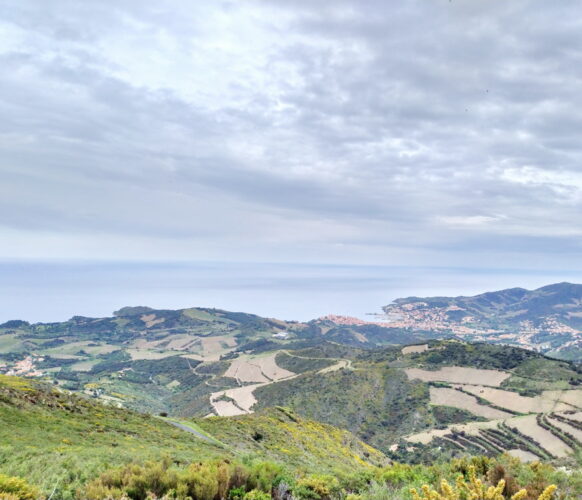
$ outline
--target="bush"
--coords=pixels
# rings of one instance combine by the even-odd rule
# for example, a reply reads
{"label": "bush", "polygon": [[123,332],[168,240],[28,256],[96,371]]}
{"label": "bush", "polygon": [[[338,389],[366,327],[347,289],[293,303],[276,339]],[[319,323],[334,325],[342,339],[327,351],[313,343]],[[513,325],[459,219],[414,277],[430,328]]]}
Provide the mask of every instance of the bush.
{"label": "bush", "polygon": [[329,500],[333,494],[339,491],[339,482],[335,477],[323,475],[312,475],[299,479],[294,490],[294,494],[300,498],[316,500]]}
{"label": "bush", "polygon": [[220,500],[224,499],[239,500],[245,499],[254,500],[263,500],[268,497],[279,479],[283,477],[283,469],[278,465],[268,462],[260,462],[247,466],[225,460],[218,460],[194,463],[181,470],[170,468],[169,459],[158,463],[133,464],[104,473],[98,478],[87,485],[84,492],[79,492],[79,497],[89,500],[100,500],[104,498],[117,499],[128,498],[132,500],[146,500],[153,497],[158,498],[167,497],[181,500],[189,498],[195,500]]}
{"label": "bush", "polygon": [[30,485],[23,479],[16,477],[11,477],[0,473],[0,500],[37,500],[43,498],[38,489]]}
{"label": "bush", "polygon": [[245,500],[271,500],[271,495],[262,491],[257,489],[254,489],[245,494],[244,499]]}
{"label": "bush", "polygon": [[[474,466],[470,466],[468,474],[469,476],[469,482],[465,481],[464,477],[459,475],[456,480],[456,484],[452,487],[444,478],[441,482],[439,491],[433,489],[428,485],[423,486],[420,493],[415,489],[410,490],[414,500],[457,500],[460,498],[469,498],[472,500],[505,500],[504,492],[505,488],[505,480],[501,480],[494,486],[487,487],[481,480],[477,478]],[[550,485],[539,495],[538,500],[551,500],[552,496],[556,489],[556,485]],[[523,500],[528,497],[528,490],[522,489],[511,496],[511,500]]]}

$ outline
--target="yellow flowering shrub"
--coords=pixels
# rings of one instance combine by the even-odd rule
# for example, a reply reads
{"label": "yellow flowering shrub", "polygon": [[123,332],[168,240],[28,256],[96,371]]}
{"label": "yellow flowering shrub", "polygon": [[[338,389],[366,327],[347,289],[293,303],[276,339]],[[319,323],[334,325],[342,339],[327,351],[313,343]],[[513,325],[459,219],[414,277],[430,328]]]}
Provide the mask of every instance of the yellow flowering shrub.
{"label": "yellow flowering shrub", "polygon": [[37,500],[43,498],[39,491],[35,487],[31,486],[23,479],[17,477],[13,477],[2,474],[0,474],[0,500]]}
{"label": "yellow flowering shrub", "polygon": [[[427,485],[423,485],[420,492],[416,489],[412,489],[411,493],[413,500],[505,500],[506,498],[503,494],[505,487],[505,481],[501,480],[494,486],[487,486],[477,477],[474,466],[470,466],[468,472],[469,479],[467,482],[462,475],[458,475],[455,485],[451,485],[447,480],[441,480],[440,491],[433,489]],[[538,500],[551,500],[556,489],[556,485],[550,485],[539,495]],[[511,496],[511,500],[521,500],[525,499],[528,493],[524,488]]]}

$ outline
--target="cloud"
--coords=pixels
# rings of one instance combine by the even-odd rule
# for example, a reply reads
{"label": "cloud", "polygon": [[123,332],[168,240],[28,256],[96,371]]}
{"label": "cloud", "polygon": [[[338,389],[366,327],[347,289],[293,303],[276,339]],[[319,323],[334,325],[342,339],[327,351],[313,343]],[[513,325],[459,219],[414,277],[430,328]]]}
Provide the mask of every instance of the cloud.
{"label": "cloud", "polygon": [[[477,262],[485,240],[490,253],[530,252],[534,261],[550,261],[557,250],[580,247],[582,148],[579,144],[581,95],[582,16],[572,4],[551,5],[540,1],[479,1],[391,2],[344,0],[332,3],[299,1],[194,4],[181,0],[155,4],[124,2],[73,3],[63,0],[45,3],[23,0],[17,3],[0,1],[0,114],[0,235],[11,242],[0,251],[0,256],[172,259],[274,260],[420,263]],[[540,251],[525,243],[541,240]]]}

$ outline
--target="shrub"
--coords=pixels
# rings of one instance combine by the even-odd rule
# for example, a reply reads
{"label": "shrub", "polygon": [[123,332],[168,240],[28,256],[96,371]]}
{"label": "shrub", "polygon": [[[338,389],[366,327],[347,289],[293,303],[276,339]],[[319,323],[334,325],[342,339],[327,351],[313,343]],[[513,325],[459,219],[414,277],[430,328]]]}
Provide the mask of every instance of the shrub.
{"label": "shrub", "polygon": [[339,489],[339,484],[337,479],[333,476],[315,475],[302,478],[297,481],[294,493],[300,498],[316,500],[329,500],[333,494]]}
{"label": "shrub", "polygon": [[245,494],[244,499],[245,500],[271,500],[271,495],[262,491],[257,489],[254,489]]}
{"label": "shrub", "polygon": [[43,498],[37,488],[30,485],[23,479],[16,477],[11,477],[0,473],[0,500],[37,500]]}
{"label": "shrub", "polygon": [[238,487],[230,490],[228,496],[229,500],[241,500],[245,495],[245,491],[244,487]]}
{"label": "shrub", "polygon": [[259,462],[252,465],[249,474],[248,480],[247,480],[249,489],[258,489],[264,492],[270,493],[278,477],[282,475],[283,469],[281,466],[271,462]]}
{"label": "shrub", "polygon": [[[444,478],[441,482],[440,491],[433,489],[428,485],[422,486],[420,494],[416,489],[411,489],[413,500],[457,500],[460,498],[469,498],[472,500],[505,500],[503,493],[505,489],[505,481],[502,479],[494,486],[487,487],[481,480],[477,478],[474,466],[470,466],[468,474],[470,482],[466,482],[463,476],[459,475],[454,486],[450,485]],[[552,496],[556,489],[556,485],[550,485],[539,495],[538,500],[551,500]],[[522,489],[511,496],[511,500],[524,500],[528,495],[527,489]]]}
{"label": "shrub", "polygon": [[366,491],[362,492],[361,497],[362,500],[393,500],[400,497],[395,495],[395,492],[386,485],[374,481],[371,483]]}

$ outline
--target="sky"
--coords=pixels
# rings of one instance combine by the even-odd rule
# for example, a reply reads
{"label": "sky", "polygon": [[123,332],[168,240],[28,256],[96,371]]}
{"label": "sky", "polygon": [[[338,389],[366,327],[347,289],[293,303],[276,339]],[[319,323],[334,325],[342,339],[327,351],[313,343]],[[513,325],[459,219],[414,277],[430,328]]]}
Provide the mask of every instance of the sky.
{"label": "sky", "polygon": [[473,0],[351,0],[140,1],[0,0],[0,320],[15,317],[54,320],[82,312],[108,314],[113,303],[176,306],[205,304],[295,318],[329,312],[358,314],[378,308],[401,294],[471,293],[510,286],[536,287],[554,281],[581,281],[582,257],[582,12],[577,1]]}

